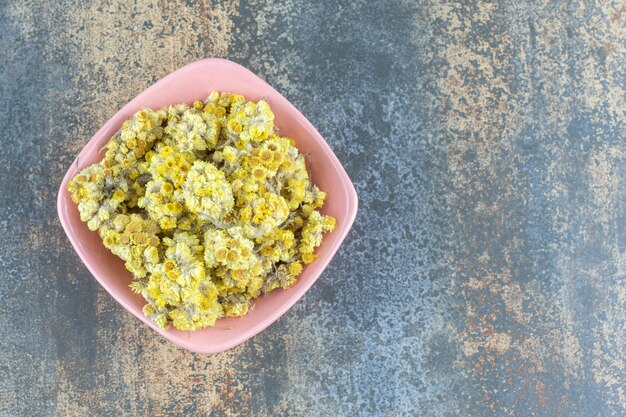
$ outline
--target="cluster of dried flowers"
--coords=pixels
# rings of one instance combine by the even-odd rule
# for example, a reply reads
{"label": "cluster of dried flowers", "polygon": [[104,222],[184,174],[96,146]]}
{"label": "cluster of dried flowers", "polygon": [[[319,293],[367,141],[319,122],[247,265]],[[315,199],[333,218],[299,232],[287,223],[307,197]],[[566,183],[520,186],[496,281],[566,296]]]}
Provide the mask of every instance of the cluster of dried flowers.
{"label": "cluster of dried flowers", "polygon": [[190,331],[212,326],[219,317],[241,316],[247,313],[251,299],[277,288],[287,288],[293,284],[304,265],[315,261],[314,249],[321,244],[323,233],[334,230],[335,218],[319,213],[327,194],[310,183],[304,156],[299,153],[292,138],[279,136],[274,126],[274,115],[266,101],[252,102],[237,94],[212,92],[205,102],[196,101],[192,106],[180,104],[157,110],[143,109],[124,123],[120,131],[107,143],[105,159],[79,172],[67,186],[78,207],[81,218],[91,230],[97,230],[107,248],[122,259],[134,278],[130,288],[148,300],[143,313],[162,328],[171,324],[178,329]]}

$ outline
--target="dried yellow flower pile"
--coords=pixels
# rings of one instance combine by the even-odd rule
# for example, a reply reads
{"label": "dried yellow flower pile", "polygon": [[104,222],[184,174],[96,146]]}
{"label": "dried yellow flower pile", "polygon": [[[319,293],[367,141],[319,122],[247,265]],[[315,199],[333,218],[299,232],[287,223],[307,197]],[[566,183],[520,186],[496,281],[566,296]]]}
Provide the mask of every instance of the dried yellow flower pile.
{"label": "dried yellow flower pile", "polygon": [[277,288],[287,288],[293,285],[303,266],[316,260],[315,249],[321,244],[323,233],[334,230],[336,219],[319,213],[327,194],[310,183],[304,156],[300,154],[292,138],[279,136],[274,125],[274,115],[266,101],[252,102],[237,94],[212,92],[205,102],[196,101],[192,106],[180,104],[157,110],[143,109],[124,123],[120,131],[107,143],[105,159],[79,172],[67,187],[78,206],[81,218],[91,230],[98,231],[106,247],[122,259],[134,278],[130,288],[148,301],[143,313],[162,328],[171,324],[178,329],[189,331],[212,326],[219,317],[241,316],[247,313],[251,299]]}

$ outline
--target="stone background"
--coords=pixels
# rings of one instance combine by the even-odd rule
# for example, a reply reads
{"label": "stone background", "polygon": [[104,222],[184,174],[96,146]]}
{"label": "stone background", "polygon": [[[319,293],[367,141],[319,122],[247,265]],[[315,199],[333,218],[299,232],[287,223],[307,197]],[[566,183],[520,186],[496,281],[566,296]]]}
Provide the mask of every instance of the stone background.
{"label": "stone background", "polygon": [[[294,0],[275,2],[5,0],[0,2],[0,405],[1,416],[167,416],[172,415],[253,416],[622,416],[626,414],[626,188],[625,90],[626,86],[626,3],[622,1],[517,1],[487,2]],[[245,65],[277,88],[313,122],[343,162],[360,195],[360,211],[350,235],[322,277],[296,306],[263,333],[234,349],[215,356],[194,355],[170,344],[122,309],[94,280],[73,251],[56,217],[56,192],[64,172],[84,144],[117,109],[155,81],[188,62],[211,56],[225,57]]]}

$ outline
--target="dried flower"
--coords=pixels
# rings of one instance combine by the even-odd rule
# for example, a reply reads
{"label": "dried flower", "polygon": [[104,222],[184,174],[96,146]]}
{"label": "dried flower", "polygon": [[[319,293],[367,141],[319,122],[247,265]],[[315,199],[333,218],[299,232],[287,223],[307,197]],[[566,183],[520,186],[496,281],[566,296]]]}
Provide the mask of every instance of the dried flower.
{"label": "dried flower", "polygon": [[186,332],[212,326],[219,317],[244,315],[250,310],[250,301],[262,293],[293,285],[306,264],[313,262],[317,256],[313,251],[322,243],[323,233],[334,230],[336,220],[317,211],[323,206],[326,194],[310,182],[305,157],[300,155],[293,139],[277,135],[271,108],[263,99],[254,103],[237,94],[212,92],[204,102],[172,105],[156,111],[142,109],[124,123],[119,132],[109,141],[104,159],[78,173],[68,185],[73,201],[77,203],[81,219],[100,234],[105,246],[122,259],[134,278],[131,289],[147,300],[143,313],[161,327],[173,326]]}

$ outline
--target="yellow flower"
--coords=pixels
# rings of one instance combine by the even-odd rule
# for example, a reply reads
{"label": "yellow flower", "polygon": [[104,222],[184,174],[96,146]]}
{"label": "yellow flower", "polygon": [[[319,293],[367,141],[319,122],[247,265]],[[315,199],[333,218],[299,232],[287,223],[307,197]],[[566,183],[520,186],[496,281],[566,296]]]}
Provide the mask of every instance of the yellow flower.
{"label": "yellow flower", "polygon": [[164,182],[161,188],[161,192],[164,194],[169,194],[173,192],[174,190],[174,189],[173,185],[169,182]]}
{"label": "yellow flower", "polygon": [[224,160],[230,164],[234,164],[237,159],[237,153],[236,149],[230,146],[225,146],[223,150],[223,154]]}
{"label": "yellow flower", "polygon": [[229,131],[235,134],[237,134],[241,133],[242,129],[242,127],[240,123],[236,120],[235,119],[231,119],[227,124]]}
{"label": "yellow flower", "polygon": [[311,253],[306,253],[302,255],[302,260],[305,264],[309,264],[313,262],[317,257],[318,255]]}
{"label": "yellow flower", "polygon": [[301,263],[299,262],[291,262],[293,263],[289,264],[289,273],[293,275],[293,276],[297,276],[302,272],[303,268]]}
{"label": "yellow flower", "polygon": [[81,219],[93,230],[97,230],[105,246],[124,261],[133,278],[130,290],[145,297],[144,314],[162,328],[171,325],[181,330],[191,331],[211,326],[222,316],[242,316],[251,309],[251,301],[262,293],[293,285],[305,266],[316,259],[315,249],[322,243],[323,234],[336,228],[335,218],[319,213],[327,195],[309,181],[306,158],[299,153],[292,138],[279,136],[274,125],[274,115],[266,101],[252,102],[237,94],[212,92],[204,102],[196,101],[192,106],[177,104],[158,110],[142,109],[123,124],[119,132],[108,141],[106,155],[102,161],[82,170],[67,184],[71,197],[77,204]]}
{"label": "yellow flower", "polygon": [[125,198],[125,193],[121,190],[117,190],[113,193],[112,198],[120,202],[122,202]]}
{"label": "yellow flower", "polygon": [[175,218],[171,217],[164,217],[160,219],[159,224],[162,229],[172,229],[176,227],[177,222]]}
{"label": "yellow flower", "polygon": [[181,194],[189,211],[196,214],[200,218],[216,224],[233,210],[234,202],[231,188],[223,172],[219,171],[214,165],[208,162],[199,161],[195,161],[183,185]]}

